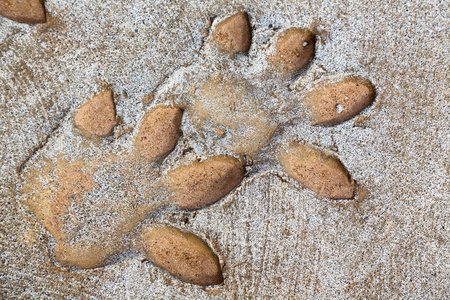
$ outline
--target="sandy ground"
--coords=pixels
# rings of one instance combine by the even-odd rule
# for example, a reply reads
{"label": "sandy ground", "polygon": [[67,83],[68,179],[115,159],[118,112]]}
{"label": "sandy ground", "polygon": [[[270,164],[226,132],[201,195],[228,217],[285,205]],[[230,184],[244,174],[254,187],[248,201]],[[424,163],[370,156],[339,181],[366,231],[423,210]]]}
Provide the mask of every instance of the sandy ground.
{"label": "sandy ground", "polygon": [[[37,299],[324,299],[448,299],[450,295],[449,195],[450,111],[449,84],[449,9],[446,1],[344,1],[340,0],[294,1],[73,1],[47,0],[48,22],[42,25],[27,25],[0,18],[0,296],[4,298]],[[132,251],[124,253],[108,266],[92,270],[66,270],[53,261],[53,238],[24,204],[21,188],[26,170],[38,166],[42,157],[97,155],[95,151],[85,154],[72,127],[73,115],[77,108],[99,90],[103,82],[110,84],[116,96],[118,114],[123,121],[119,128],[125,136],[112,146],[101,144],[99,154],[130,145],[129,137],[148,106],[141,99],[154,91],[162,99],[186,79],[185,73],[199,74],[220,58],[208,47],[209,22],[241,10],[249,12],[254,36],[248,59],[256,73],[265,69],[260,55],[278,32],[293,26],[317,28],[318,40],[314,61],[296,82],[290,82],[293,92],[279,92],[283,100],[301,93],[318,77],[340,74],[354,74],[370,79],[378,91],[375,103],[354,119],[333,127],[310,126],[299,101],[299,118],[275,132],[273,143],[279,145],[292,140],[300,140],[336,154],[359,185],[357,199],[350,201],[333,201],[320,198],[288,177],[275,160],[270,145],[258,158],[262,163],[248,170],[248,176],[238,188],[219,202],[195,213],[162,212],[150,217],[195,233],[209,242],[222,261],[225,280],[222,285],[203,288],[182,282],[144,260],[142,255]],[[183,137],[200,157],[208,151],[196,142],[196,126],[185,123]],[[215,154],[224,152],[229,140],[215,148],[207,135],[205,142]],[[223,73],[246,74],[239,64],[221,68]],[[176,164],[176,153],[166,163]],[[195,74],[195,80],[204,78]]]}

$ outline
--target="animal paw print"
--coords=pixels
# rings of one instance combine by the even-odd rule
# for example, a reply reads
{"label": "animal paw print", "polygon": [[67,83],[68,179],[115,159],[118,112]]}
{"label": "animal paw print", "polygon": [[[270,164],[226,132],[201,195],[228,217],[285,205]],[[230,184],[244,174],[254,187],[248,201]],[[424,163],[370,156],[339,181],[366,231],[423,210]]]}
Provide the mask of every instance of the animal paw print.
{"label": "animal paw print", "polygon": [[[300,117],[295,107],[303,105],[308,108],[312,126],[329,126],[348,120],[372,103],[375,95],[374,88],[368,80],[353,76],[342,77],[336,76],[318,80],[303,97],[302,104],[297,101],[297,91],[289,85],[310,64],[315,52],[315,35],[310,29],[290,28],[273,35],[252,36],[252,30],[247,13],[241,12],[213,23],[199,63],[179,70],[174,74],[147,99],[153,99],[138,122],[126,116],[117,117],[113,91],[108,87],[78,108],[70,118],[63,123],[60,132],[24,169],[21,201],[27,205],[54,238],[53,252],[56,263],[69,268],[97,268],[116,262],[127,248],[141,252],[149,261],[184,281],[200,285],[214,285],[222,282],[221,263],[210,243],[196,235],[169,225],[161,216],[165,212],[193,211],[217,202],[235,189],[243,180],[246,174],[251,177],[271,145],[279,145],[275,157],[291,177],[320,196],[336,199],[352,199],[355,193],[355,184],[343,164],[336,157],[302,142],[277,143],[277,130]],[[252,41],[263,45],[252,49]]]}

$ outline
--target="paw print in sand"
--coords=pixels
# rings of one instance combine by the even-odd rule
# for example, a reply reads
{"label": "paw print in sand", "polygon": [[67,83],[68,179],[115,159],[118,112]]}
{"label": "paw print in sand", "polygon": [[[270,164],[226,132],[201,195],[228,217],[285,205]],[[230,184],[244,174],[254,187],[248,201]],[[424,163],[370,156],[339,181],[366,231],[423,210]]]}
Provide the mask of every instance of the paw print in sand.
{"label": "paw print in sand", "polygon": [[[193,234],[169,225],[167,220],[161,220],[161,213],[167,211],[179,212],[196,210],[216,202],[231,192],[248,176],[255,173],[269,146],[277,149],[271,162],[280,164],[291,177],[320,196],[336,199],[350,199],[354,197],[355,184],[343,164],[336,157],[300,141],[280,142],[278,129],[289,125],[297,118],[311,118],[311,126],[331,126],[350,119],[374,101],[374,88],[368,80],[354,76],[327,76],[316,81],[301,95],[295,87],[297,77],[309,66],[314,55],[316,42],[314,32],[304,28],[291,28],[278,32],[262,33],[262,37],[254,36],[247,13],[243,12],[213,22],[200,62],[177,71],[149,97],[153,100],[139,120],[130,120],[124,116],[117,117],[113,92],[107,87],[78,108],[63,124],[59,134],[24,168],[21,201],[27,205],[54,238],[53,256],[57,264],[70,268],[97,268],[116,262],[129,248],[142,253],[149,261],[184,281],[200,285],[214,285],[222,282],[221,264],[217,254],[221,249],[212,249],[210,242]],[[299,106],[307,108],[308,114],[303,116],[298,110]],[[124,125],[136,124],[130,131]]]}

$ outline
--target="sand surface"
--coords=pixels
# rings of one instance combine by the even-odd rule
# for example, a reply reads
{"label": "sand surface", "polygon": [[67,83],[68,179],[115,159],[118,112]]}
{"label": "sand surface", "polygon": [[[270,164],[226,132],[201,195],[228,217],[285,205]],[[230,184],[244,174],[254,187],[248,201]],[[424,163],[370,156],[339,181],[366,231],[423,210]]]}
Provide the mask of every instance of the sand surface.
{"label": "sand surface", "polygon": [[[446,1],[345,1],[341,0],[241,1],[158,1],[128,0],[122,1],[46,0],[47,23],[38,25],[20,24],[0,16],[0,298],[37,299],[421,299],[448,299],[450,295],[450,221],[450,95],[449,88],[450,10]],[[208,243],[217,254],[223,267],[224,284],[205,288],[182,282],[146,261],[139,251],[125,250],[105,267],[88,270],[67,269],[54,260],[55,239],[26,204],[30,191],[23,187],[33,185],[33,170],[42,170],[60,159],[99,166],[93,179],[109,188],[108,199],[73,213],[75,219],[89,214],[91,227],[79,231],[81,244],[96,239],[112,243],[118,221],[96,224],[96,212],[110,203],[111,211],[126,211],[129,202],[119,202],[122,178],[136,171],[134,162],[127,158],[133,153],[133,138],[145,112],[155,106],[170,103],[186,108],[181,137],[176,149],[157,168],[162,175],[186,161],[226,154],[236,157],[245,152],[254,161],[241,185],[220,201],[196,212],[160,211],[146,216],[144,222],[161,222],[195,233]],[[277,160],[277,151],[292,140],[308,143],[339,158],[358,185],[356,199],[339,201],[320,198],[288,176]],[[318,79],[354,75],[369,79],[378,91],[374,103],[353,119],[332,127],[312,126],[301,97]],[[295,78],[281,79],[271,73],[265,59],[277,34],[290,27],[312,27],[317,34],[316,55],[307,70]],[[112,136],[98,141],[87,140],[73,128],[73,118],[78,108],[106,85],[113,90],[120,122]],[[254,32],[249,56],[228,57],[216,52],[210,44],[210,32],[219,20],[243,9],[248,12]],[[147,179],[136,176],[140,204],[158,201],[165,197],[145,185]],[[236,114],[230,114],[222,99],[240,94],[248,101],[235,106]],[[186,98],[193,84],[197,85],[197,101]],[[218,77],[226,79],[227,84],[215,85]]]}

